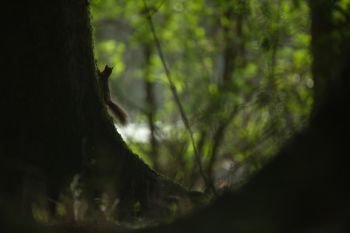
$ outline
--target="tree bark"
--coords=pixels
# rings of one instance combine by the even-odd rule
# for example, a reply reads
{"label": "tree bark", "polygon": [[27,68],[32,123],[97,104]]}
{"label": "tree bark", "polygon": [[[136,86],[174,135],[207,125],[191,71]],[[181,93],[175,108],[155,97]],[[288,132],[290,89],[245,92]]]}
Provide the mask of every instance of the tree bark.
{"label": "tree bark", "polygon": [[[118,194],[120,201],[120,209],[126,213],[135,202],[139,202],[143,210],[152,205],[152,195],[159,195],[159,186],[163,187],[162,193],[166,195],[166,190],[184,192],[181,187],[172,183],[152,170],[129,149],[115,129],[113,122],[106,110],[98,85],[93,50],[90,21],[87,0],[78,1],[64,0],[53,3],[44,0],[32,2],[28,1],[15,2],[9,1],[3,4],[3,22],[7,22],[2,29],[5,41],[4,57],[6,61],[3,71],[3,81],[1,87],[1,102],[2,112],[0,116],[1,128],[0,132],[2,140],[0,142],[1,169],[0,205],[9,201],[13,204],[19,203],[24,192],[29,193],[29,204],[35,195],[35,190],[44,183],[48,192],[49,198],[56,202],[60,193],[64,191],[75,173],[82,173],[91,195],[108,190]],[[31,215],[30,205],[25,215]],[[22,185],[27,182],[31,185]],[[51,208],[54,213],[54,204]]]}
{"label": "tree bark", "polygon": [[[349,33],[350,12],[339,7],[341,1],[319,0],[320,1],[310,0],[309,3],[311,10],[311,16],[312,24],[311,29],[312,39],[311,48],[314,59],[312,67],[314,86],[314,107],[313,112],[317,112],[319,107],[329,96],[331,92],[336,89],[342,89],[344,86],[349,87],[349,81],[343,78],[349,68],[348,52],[350,46],[348,42],[350,38]],[[338,19],[334,15],[339,14],[342,18]]]}

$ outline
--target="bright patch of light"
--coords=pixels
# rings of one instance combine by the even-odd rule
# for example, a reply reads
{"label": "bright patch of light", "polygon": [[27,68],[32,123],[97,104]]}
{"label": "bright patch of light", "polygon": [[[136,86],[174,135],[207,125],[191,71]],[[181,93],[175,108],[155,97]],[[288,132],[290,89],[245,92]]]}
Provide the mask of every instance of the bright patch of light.
{"label": "bright patch of light", "polygon": [[115,125],[118,131],[121,135],[124,140],[138,142],[142,143],[146,143],[148,141],[150,133],[150,131],[146,124],[138,123],[129,123],[129,124],[123,127],[119,127],[118,125]]}

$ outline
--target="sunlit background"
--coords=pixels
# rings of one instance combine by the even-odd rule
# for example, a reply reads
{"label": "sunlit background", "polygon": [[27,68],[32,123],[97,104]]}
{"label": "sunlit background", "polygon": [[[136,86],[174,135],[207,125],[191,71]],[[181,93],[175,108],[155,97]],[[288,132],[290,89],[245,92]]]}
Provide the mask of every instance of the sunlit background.
{"label": "sunlit background", "polygon": [[[310,39],[308,9],[304,1],[224,0],[179,0],[175,1],[155,0],[139,1],[121,0],[92,0],[91,2],[97,64],[101,68],[106,64],[114,67],[111,79],[111,88],[114,99],[126,109],[129,115],[129,124],[124,127],[115,125],[129,145],[145,162],[159,172],[191,189],[200,190],[205,189],[199,170],[199,162],[196,158],[190,138],[190,133],[184,124],[178,106],[173,97],[163,63],[159,56],[161,50],[188,120],[205,175],[213,181],[217,189],[237,188],[253,173],[266,163],[285,140],[302,127],[307,121],[312,101],[311,95],[313,84],[310,74],[311,58],[309,48]],[[150,29],[150,18],[154,24],[155,33]],[[155,34],[159,38],[160,50],[154,39]]]}

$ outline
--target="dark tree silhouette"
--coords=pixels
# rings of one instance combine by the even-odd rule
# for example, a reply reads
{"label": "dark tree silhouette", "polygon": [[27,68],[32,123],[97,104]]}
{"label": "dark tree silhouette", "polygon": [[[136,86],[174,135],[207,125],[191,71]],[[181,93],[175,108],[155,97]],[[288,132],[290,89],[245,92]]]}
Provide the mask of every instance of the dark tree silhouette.
{"label": "dark tree silhouette", "polygon": [[129,149],[115,129],[112,119],[108,114],[97,81],[87,1],[62,0],[54,3],[47,1],[24,1],[16,2],[8,1],[2,5],[4,26],[2,29],[5,48],[3,55],[5,62],[2,74],[3,80],[1,87],[1,104],[2,110],[0,115],[1,129],[0,154],[1,158],[0,169],[2,173],[0,180],[0,208],[12,209],[16,215],[23,210],[25,218],[31,216],[31,204],[38,190],[46,189],[49,197],[49,206],[52,215],[55,215],[55,204],[60,194],[66,189],[74,174],[82,173],[86,183],[88,195],[95,195],[107,190],[118,195],[120,202],[120,210],[126,212],[136,202],[141,203],[141,209],[148,209],[153,201],[160,195],[159,190],[165,195],[169,190],[183,192],[182,188],[168,181],[149,168],[134,154]]}
{"label": "dark tree silhouette", "polygon": [[[55,199],[74,174],[85,169],[91,172],[90,186],[99,191],[111,186],[119,194],[123,209],[138,200],[146,209],[159,194],[159,190],[166,192],[182,192],[181,188],[164,179],[150,169],[131,152],[116,131],[106,109],[98,87],[92,49],[92,44],[87,1],[64,0],[55,2],[41,0],[33,2],[27,1],[5,1],[2,5],[2,32],[5,63],[2,70],[3,79],[0,86],[2,110],[0,116],[1,127],[0,156],[0,221],[2,228],[7,223],[17,232],[16,227],[21,227],[30,214],[30,200],[39,186],[46,185],[50,197]],[[334,232],[349,232],[350,208],[348,181],[350,177],[348,135],[350,131],[350,115],[347,108],[350,98],[348,93],[350,76],[349,12],[342,12],[335,0],[310,0],[312,24],[312,50],[314,58],[313,72],[315,84],[316,106],[308,127],[297,135],[281,149],[277,156],[239,191],[225,195],[204,210],[168,226],[147,230],[147,232]],[[343,20],[333,22],[332,13],[335,9],[344,15]],[[64,232],[82,232],[83,230],[68,230]]]}

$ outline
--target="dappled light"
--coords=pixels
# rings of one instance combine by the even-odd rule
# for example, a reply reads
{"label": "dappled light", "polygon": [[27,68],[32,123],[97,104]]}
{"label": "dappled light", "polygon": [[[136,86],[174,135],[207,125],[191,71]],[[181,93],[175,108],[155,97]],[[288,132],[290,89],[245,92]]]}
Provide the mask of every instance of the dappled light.
{"label": "dappled light", "polygon": [[344,0],[175,0],[91,0],[65,1],[54,2],[4,1],[2,34],[5,39],[3,82],[0,86],[2,112],[0,121],[0,232],[67,233],[119,233],[123,232],[160,233],[198,232],[205,233],[227,232],[248,233],[322,232],[349,233],[350,211],[348,181],[350,177],[348,150],[350,69],[350,0]]}
{"label": "dappled light", "polygon": [[[197,0],[195,1],[146,1],[146,5],[140,1],[125,1],[123,5],[116,1],[92,1],[92,18],[95,31],[95,51],[98,65],[108,64],[120,70],[112,74],[111,86],[116,99],[123,103],[129,111],[132,125],[120,128],[121,135],[128,133],[128,144],[153,168],[189,188],[203,191],[207,189],[198,165],[197,152],[206,177],[218,184],[222,178],[222,161],[229,161],[242,171],[236,179],[243,181],[263,166],[276,152],[283,142],[304,126],[307,122],[312,102],[311,54],[309,49],[310,39],[310,25],[306,3],[295,4],[291,1],[244,1],[222,2]],[[176,93],[183,109],[194,139],[192,143],[178,104],[174,99],[171,86],[176,87]],[[237,189],[239,184],[225,186],[225,188]],[[171,84],[166,78],[171,74]],[[223,189],[222,181],[218,188]],[[227,172],[228,177],[234,175]],[[198,151],[194,151],[193,144]]]}

